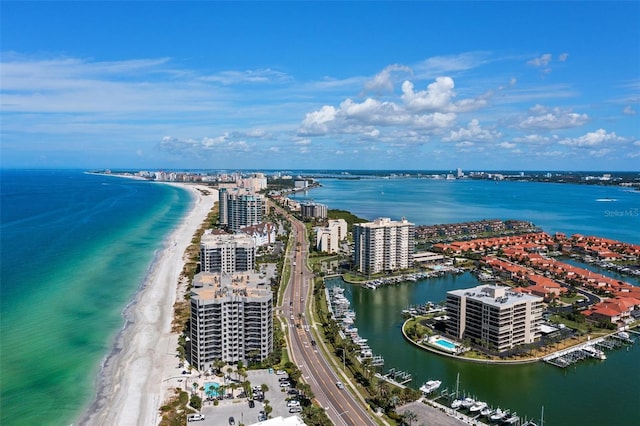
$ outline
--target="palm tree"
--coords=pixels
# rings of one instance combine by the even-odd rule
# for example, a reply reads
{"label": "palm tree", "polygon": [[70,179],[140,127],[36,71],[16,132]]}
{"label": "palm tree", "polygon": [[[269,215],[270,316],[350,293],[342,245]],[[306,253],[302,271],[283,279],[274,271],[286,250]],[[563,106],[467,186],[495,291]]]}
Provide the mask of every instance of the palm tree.
{"label": "palm tree", "polygon": [[409,426],[411,426],[414,420],[415,422],[418,418],[417,414],[414,412],[410,410],[409,410],[405,412],[403,416],[405,421],[406,420],[409,424]]}

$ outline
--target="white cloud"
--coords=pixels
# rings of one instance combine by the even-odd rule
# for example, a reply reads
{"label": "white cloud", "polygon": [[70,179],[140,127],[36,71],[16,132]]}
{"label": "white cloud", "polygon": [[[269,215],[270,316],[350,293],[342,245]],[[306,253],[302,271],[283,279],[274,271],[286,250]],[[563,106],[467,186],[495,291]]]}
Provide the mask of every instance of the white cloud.
{"label": "white cloud", "polygon": [[435,77],[456,72],[470,70],[478,67],[489,62],[489,52],[476,51],[478,52],[468,52],[460,54],[431,57],[413,66],[415,79],[432,79]]}
{"label": "white cloud", "polygon": [[593,150],[589,151],[589,155],[593,157],[598,158],[605,156],[611,152],[611,149],[603,148],[598,150]]}
{"label": "white cloud", "polygon": [[608,133],[603,129],[599,129],[594,132],[589,132],[582,136],[575,138],[569,138],[561,140],[559,143],[563,145],[578,147],[592,147],[600,145],[604,143],[619,142],[624,142],[625,139],[616,135],[615,132]]}
{"label": "white cloud", "polygon": [[365,82],[365,92],[372,92],[380,93],[387,92],[393,92],[394,84],[399,78],[408,74],[411,75],[412,71],[410,67],[398,64],[393,64],[386,67],[369,81]]}
{"label": "white cloud", "polygon": [[280,83],[289,81],[292,78],[285,73],[267,68],[268,69],[262,69],[238,71],[234,71],[232,70],[219,72],[219,73],[202,77],[202,80],[208,82],[214,82],[226,85],[252,83]]}
{"label": "white cloud", "polygon": [[623,113],[627,115],[636,115],[637,113],[637,111],[632,107],[628,105],[623,109]]}
{"label": "white cloud", "polygon": [[415,92],[413,83],[406,81],[402,84],[402,99],[409,109],[420,111],[429,111],[447,109],[449,108],[451,99],[455,96],[453,90],[455,85],[453,79],[445,76],[436,78],[436,81],[428,85],[427,90]]}
{"label": "white cloud", "polygon": [[545,67],[550,63],[552,59],[552,55],[550,53],[546,53],[527,62],[527,64],[536,67]]}
{"label": "white cloud", "polygon": [[463,140],[472,141],[493,141],[501,136],[500,132],[492,131],[487,129],[483,129],[477,119],[471,120],[466,128],[460,128],[459,130],[450,132],[449,136],[441,138],[443,142],[454,142]]}
{"label": "white cloud", "polygon": [[301,126],[298,131],[299,134],[306,135],[321,135],[326,134],[329,130],[329,123],[335,119],[337,111],[333,106],[325,105],[319,110],[310,112],[306,114]]}
{"label": "white cloud", "polygon": [[503,142],[497,145],[500,147],[506,149],[512,149],[516,147],[517,146],[515,143],[507,142]]}
{"label": "white cloud", "polygon": [[586,114],[581,114],[575,113],[570,110],[563,110],[559,108],[549,109],[541,105],[537,105],[529,110],[534,115],[530,115],[519,123],[519,127],[526,129],[538,129],[542,130],[557,129],[563,129],[577,127],[583,125],[588,122],[589,118]]}
{"label": "white cloud", "polygon": [[568,58],[569,54],[567,53],[561,53],[558,57],[558,61],[563,62],[565,62]]}

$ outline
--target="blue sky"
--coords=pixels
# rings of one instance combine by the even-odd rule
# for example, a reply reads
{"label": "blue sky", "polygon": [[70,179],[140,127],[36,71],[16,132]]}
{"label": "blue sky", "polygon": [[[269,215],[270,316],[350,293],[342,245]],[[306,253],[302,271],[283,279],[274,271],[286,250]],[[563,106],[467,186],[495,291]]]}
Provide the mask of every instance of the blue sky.
{"label": "blue sky", "polygon": [[277,169],[351,169],[498,170],[640,170],[640,2],[633,2],[194,2],[11,2],[0,2],[1,167]]}

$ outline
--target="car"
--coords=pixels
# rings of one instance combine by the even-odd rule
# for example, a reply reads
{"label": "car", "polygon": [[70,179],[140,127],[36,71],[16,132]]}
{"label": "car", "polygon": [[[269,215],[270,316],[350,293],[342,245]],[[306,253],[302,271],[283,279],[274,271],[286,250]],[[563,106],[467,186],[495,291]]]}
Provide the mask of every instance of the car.
{"label": "car", "polygon": [[248,400],[249,409],[250,408],[254,408],[255,406],[255,402],[252,400]]}
{"label": "car", "polygon": [[233,416],[231,416],[228,421],[230,426],[235,426],[235,420]]}
{"label": "car", "polygon": [[203,421],[205,420],[205,416],[202,414],[191,414],[187,416],[187,420],[188,422],[195,421]]}
{"label": "car", "polygon": [[263,421],[267,420],[267,416],[265,412],[266,411],[260,411],[260,412],[258,416],[258,421]]}
{"label": "car", "polygon": [[299,406],[295,406],[290,408],[289,409],[289,413],[298,413],[302,412],[302,408]]}
{"label": "car", "polygon": [[282,370],[277,370],[276,373],[276,375],[285,375],[286,373],[286,371]]}
{"label": "car", "polygon": [[339,382],[336,382],[336,386],[340,389],[344,389],[344,385],[341,381],[337,381]]}
{"label": "car", "polygon": [[298,390],[296,389],[291,389],[287,391],[287,394],[292,395],[298,395]]}
{"label": "car", "polygon": [[297,400],[291,400],[287,402],[287,407],[295,407],[300,406],[300,402]]}
{"label": "car", "polygon": [[283,382],[287,382],[289,381],[288,377],[281,377],[283,378],[279,378],[279,382],[281,383]]}
{"label": "car", "polygon": [[316,346],[316,341],[315,340],[311,340],[311,344],[312,346]]}
{"label": "car", "polygon": [[290,385],[290,383],[288,382],[281,382],[280,385],[281,388],[289,387]]}

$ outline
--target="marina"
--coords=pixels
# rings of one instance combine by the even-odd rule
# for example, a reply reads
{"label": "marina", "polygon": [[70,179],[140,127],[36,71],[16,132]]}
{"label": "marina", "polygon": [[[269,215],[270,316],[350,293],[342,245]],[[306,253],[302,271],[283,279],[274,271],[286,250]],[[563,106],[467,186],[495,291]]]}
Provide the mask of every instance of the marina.
{"label": "marina", "polygon": [[555,353],[542,359],[547,363],[562,368],[568,367],[580,361],[590,358],[602,360],[606,360],[607,357],[604,351],[617,349],[624,346],[634,344],[635,340],[630,338],[628,333],[624,332],[618,332],[610,335],[591,340],[587,342]]}

